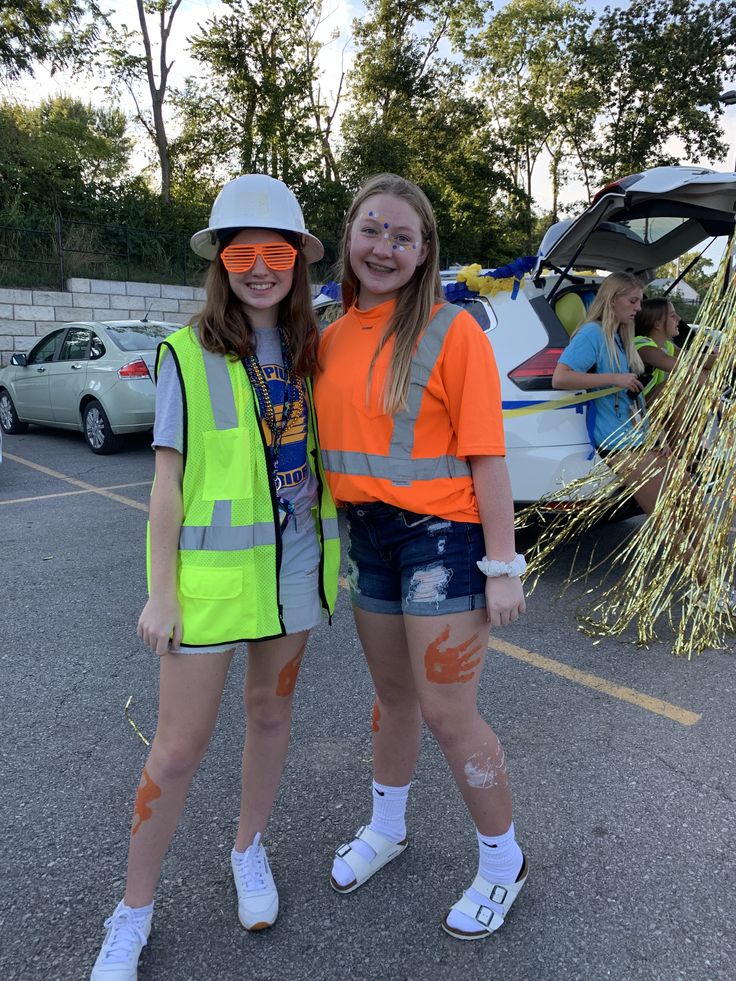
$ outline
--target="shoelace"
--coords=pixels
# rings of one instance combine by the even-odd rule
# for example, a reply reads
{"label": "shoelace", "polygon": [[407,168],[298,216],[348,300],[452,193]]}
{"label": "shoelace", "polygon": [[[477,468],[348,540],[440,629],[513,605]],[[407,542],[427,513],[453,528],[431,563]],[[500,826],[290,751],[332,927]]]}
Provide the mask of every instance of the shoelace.
{"label": "shoelace", "polygon": [[131,958],[135,948],[139,944],[146,945],[147,938],[143,929],[135,915],[128,909],[119,909],[104,922],[104,927],[112,930],[106,944],[105,961],[112,963],[125,963]]}
{"label": "shoelace", "polygon": [[238,866],[246,889],[250,891],[260,890],[266,888],[266,863],[265,852],[261,844],[261,833],[257,832],[252,844],[246,851],[242,860]]}

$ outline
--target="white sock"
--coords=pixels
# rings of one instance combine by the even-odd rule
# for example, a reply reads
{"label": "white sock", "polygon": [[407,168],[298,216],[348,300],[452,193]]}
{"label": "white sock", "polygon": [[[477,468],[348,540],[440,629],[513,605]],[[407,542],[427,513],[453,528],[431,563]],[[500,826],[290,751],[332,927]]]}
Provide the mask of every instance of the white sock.
{"label": "white sock", "polygon": [[154,906],[153,902],[147,906],[139,907],[131,907],[122,900],[119,905],[120,907],[131,911],[136,916],[143,917],[153,912]]}
{"label": "white sock", "polygon": [[[515,882],[523,864],[523,854],[515,838],[513,821],[507,832],[499,836],[485,836],[476,830],[479,849],[479,860],[478,873],[489,882],[496,884],[507,884]],[[452,909],[447,918],[448,925],[466,932],[478,932],[479,923],[463,913]],[[503,916],[503,908],[488,899],[471,887],[464,892],[472,901],[487,906]]]}
{"label": "white sock", "polygon": [[478,872],[487,880],[493,883],[505,884],[514,882],[521,868],[523,857],[521,849],[515,839],[514,823],[512,822],[507,832],[500,836],[485,836],[476,830],[479,849],[479,865]]}
{"label": "white sock", "polygon": [[[411,783],[401,787],[395,787],[379,784],[374,780],[372,786],[373,808],[371,820],[368,826],[371,830],[397,843],[403,840],[406,836],[405,814]],[[333,862],[332,877],[341,886],[347,886],[354,880],[355,874],[343,859],[336,857]],[[350,844],[353,849],[367,861],[371,861],[377,853],[365,842],[355,838]]]}

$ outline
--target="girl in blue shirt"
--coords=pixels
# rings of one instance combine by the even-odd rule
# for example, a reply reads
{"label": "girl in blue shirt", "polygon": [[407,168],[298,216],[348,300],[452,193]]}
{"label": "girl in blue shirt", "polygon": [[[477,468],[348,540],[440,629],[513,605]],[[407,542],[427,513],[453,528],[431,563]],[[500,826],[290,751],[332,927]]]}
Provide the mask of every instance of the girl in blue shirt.
{"label": "girl in blue shirt", "polygon": [[[554,388],[572,390],[591,390],[616,386],[621,391],[596,399],[593,439],[600,456],[605,456],[622,450],[635,448],[643,440],[643,429],[635,430],[636,410],[643,384],[638,376],[644,372],[644,365],[634,343],[636,317],[642,306],[643,285],[637,277],[627,272],[613,273],[603,281],[582,325],[578,327],[560,358],[553,375],[552,384]],[[633,497],[647,515],[653,510],[663,482],[666,462],[664,454],[656,451],[642,451],[636,466],[629,466],[618,476],[635,489]]]}

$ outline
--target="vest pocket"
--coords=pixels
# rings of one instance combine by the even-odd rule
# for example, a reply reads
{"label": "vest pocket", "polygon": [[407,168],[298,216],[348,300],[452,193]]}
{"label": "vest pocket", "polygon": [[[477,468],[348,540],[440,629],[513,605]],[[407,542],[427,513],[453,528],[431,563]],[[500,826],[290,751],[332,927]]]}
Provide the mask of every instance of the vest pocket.
{"label": "vest pocket", "polygon": [[249,432],[241,427],[232,429],[205,431],[203,437],[205,463],[202,496],[203,500],[239,500],[253,497],[253,472]]}
{"label": "vest pocket", "polygon": [[182,565],[180,571],[180,590],[183,595],[191,599],[216,600],[233,599],[241,595],[243,587],[243,573],[241,568],[226,568],[216,569],[204,567]]}

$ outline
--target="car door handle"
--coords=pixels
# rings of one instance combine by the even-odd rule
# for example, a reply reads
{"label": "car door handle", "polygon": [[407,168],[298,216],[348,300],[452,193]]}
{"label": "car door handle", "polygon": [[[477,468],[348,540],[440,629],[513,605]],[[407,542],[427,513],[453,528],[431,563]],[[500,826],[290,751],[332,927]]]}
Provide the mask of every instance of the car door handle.
{"label": "car door handle", "polygon": [[46,371],[45,367],[41,366],[42,367],[38,367],[37,370],[38,373],[42,373]]}
{"label": "car door handle", "polygon": [[74,370],[80,369],[85,366],[84,365],[80,363],[73,363],[70,367]]}

